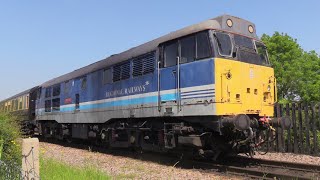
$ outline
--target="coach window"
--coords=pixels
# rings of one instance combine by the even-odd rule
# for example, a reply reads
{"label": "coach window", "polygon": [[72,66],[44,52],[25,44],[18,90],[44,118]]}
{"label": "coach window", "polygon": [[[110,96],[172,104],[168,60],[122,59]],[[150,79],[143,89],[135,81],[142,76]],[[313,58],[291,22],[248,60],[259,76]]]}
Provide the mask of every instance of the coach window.
{"label": "coach window", "polygon": [[194,61],[196,52],[195,53],[196,47],[196,43],[195,36],[193,35],[181,39],[180,42],[181,52],[181,56],[180,63],[188,63]]}
{"label": "coach window", "polygon": [[19,105],[18,110],[22,110],[23,106],[23,100],[21,96],[19,99]]}
{"label": "coach window", "polygon": [[197,51],[197,59],[201,59],[210,57],[211,53],[211,50],[209,40],[208,32],[201,32],[196,35]]}
{"label": "coach window", "polygon": [[218,32],[214,33],[214,35],[217,43],[218,49],[218,51],[221,56],[225,56],[229,57],[233,56],[231,55],[232,53],[232,48],[233,50],[231,39],[229,35],[225,33]]}
{"label": "coach window", "polygon": [[8,112],[11,112],[12,111],[12,107],[13,105],[11,101],[8,106]]}
{"label": "coach window", "polygon": [[26,96],[26,109],[29,109],[29,96]]}
{"label": "coach window", "polygon": [[10,111],[14,111],[15,109],[15,100],[12,100],[11,103],[11,107]]}
{"label": "coach window", "polygon": [[22,109],[25,109],[26,107],[26,96],[22,96]]}
{"label": "coach window", "polygon": [[173,66],[177,64],[178,50],[178,45],[177,41],[174,41],[170,43],[165,45],[164,48],[164,67],[168,67]]}
{"label": "coach window", "polygon": [[18,104],[18,99],[15,99],[14,102],[15,102],[14,111],[18,110],[18,106],[19,102]]}

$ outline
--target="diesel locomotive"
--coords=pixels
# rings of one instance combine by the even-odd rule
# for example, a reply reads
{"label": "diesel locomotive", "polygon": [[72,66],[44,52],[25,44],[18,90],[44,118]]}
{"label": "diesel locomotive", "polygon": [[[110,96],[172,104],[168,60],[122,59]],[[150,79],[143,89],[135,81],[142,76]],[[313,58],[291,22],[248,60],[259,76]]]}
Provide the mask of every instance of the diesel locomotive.
{"label": "diesel locomotive", "polygon": [[1,102],[0,109],[7,112],[24,110],[27,115],[24,120],[30,120],[34,125],[34,131],[45,137],[70,141],[74,139],[85,139],[107,147],[138,148],[142,150],[162,152],[182,150],[196,155],[216,159],[219,155],[245,153],[254,154],[254,150],[270,139],[262,135],[273,130],[272,126],[281,126],[287,128],[290,124],[287,118],[273,119],[274,112],[274,104],[277,99],[276,94],[276,80],[268,58],[267,49],[261,40],[257,37],[255,25],[247,20],[228,15],[222,15],[184,28],[118,54],[113,55],[95,63],[48,81],[21,94]]}

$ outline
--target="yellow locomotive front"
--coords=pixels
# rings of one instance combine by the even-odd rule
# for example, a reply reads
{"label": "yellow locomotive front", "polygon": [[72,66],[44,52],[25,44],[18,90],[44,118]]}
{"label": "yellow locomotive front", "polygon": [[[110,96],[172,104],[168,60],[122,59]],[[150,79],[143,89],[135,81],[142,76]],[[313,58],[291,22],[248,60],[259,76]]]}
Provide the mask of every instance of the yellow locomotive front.
{"label": "yellow locomotive front", "polygon": [[215,77],[216,92],[215,96],[216,102],[216,115],[231,115],[244,114],[259,117],[273,116],[273,107],[276,100],[276,83],[273,69],[270,65],[268,58],[267,50],[265,46],[258,38],[255,32],[255,25],[242,19],[230,16],[222,16],[220,20],[221,24],[223,30],[214,30],[213,35],[215,42]]}
{"label": "yellow locomotive front", "polygon": [[[289,118],[274,118],[274,105],[277,100],[276,81],[274,74],[274,70],[271,66],[268,57],[267,49],[263,42],[257,37],[254,23],[232,16],[224,15],[214,19],[219,22],[220,27],[211,31],[213,41],[214,55],[215,105],[215,114],[219,121],[219,132],[220,137],[216,135],[214,142],[221,137],[226,144],[222,145],[220,149],[230,149],[237,154],[244,153],[254,154],[255,149],[275,138],[274,127],[281,126],[284,128],[289,128],[291,124]],[[217,155],[224,151],[216,150]]]}
{"label": "yellow locomotive front", "polygon": [[221,58],[217,58],[215,61],[215,74],[216,86],[220,88],[216,88],[216,111],[217,115],[230,115],[243,114],[265,116],[273,116],[274,112],[275,92],[275,83],[274,72],[273,68],[266,66],[247,63],[242,62],[238,61],[231,61],[227,59]]}

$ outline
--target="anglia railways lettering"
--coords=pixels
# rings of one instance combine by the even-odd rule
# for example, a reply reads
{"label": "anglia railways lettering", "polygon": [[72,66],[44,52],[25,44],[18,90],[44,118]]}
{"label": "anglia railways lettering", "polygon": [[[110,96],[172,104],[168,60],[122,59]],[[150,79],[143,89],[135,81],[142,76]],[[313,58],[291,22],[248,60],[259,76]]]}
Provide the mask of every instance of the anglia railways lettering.
{"label": "anglia railways lettering", "polygon": [[110,97],[122,96],[123,95],[128,95],[136,93],[142,93],[146,91],[146,86],[148,86],[150,84],[149,81],[146,81],[144,85],[134,86],[126,88],[124,88],[112,91],[106,92],[106,96],[107,98]]}

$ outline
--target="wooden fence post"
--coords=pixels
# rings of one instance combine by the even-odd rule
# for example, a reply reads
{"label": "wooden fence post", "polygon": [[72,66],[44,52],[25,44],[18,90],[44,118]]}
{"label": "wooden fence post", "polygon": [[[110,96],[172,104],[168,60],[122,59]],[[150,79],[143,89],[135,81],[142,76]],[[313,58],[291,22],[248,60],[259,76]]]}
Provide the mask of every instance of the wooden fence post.
{"label": "wooden fence post", "polygon": [[310,154],[310,131],[309,116],[309,107],[307,103],[305,105],[305,119],[306,131],[305,129],[306,135],[306,150],[307,154]]}
{"label": "wooden fence post", "polygon": [[[291,136],[291,129],[290,127],[287,131],[287,150],[288,152],[292,152]],[[286,105],[286,116],[290,116],[290,107],[289,103],[287,104]]]}
{"label": "wooden fence post", "polygon": [[294,151],[292,152],[297,153],[298,153],[298,146],[297,131],[296,116],[296,104],[294,103],[292,103],[292,122],[293,126],[294,140],[294,146],[293,144],[294,148],[293,146]]}
{"label": "wooden fence post", "polygon": [[316,155],[318,154],[317,136],[316,120],[315,115],[315,104],[311,104],[312,119],[312,123],[313,139],[313,154]]}
{"label": "wooden fence post", "polygon": [[303,144],[304,140],[303,127],[302,114],[302,110],[303,108],[302,103],[299,103],[298,106],[298,111],[299,127],[299,152],[302,153],[304,152],[304,142]]}
{"label": "wooden fence post", "polygon": [[[278,127],[277,130],[277,151],[279,152],[283,152],[283,131],[281,127]],[[281,116],[281,105],[279,104],[277,104],[277,118],[280,118]]]}

